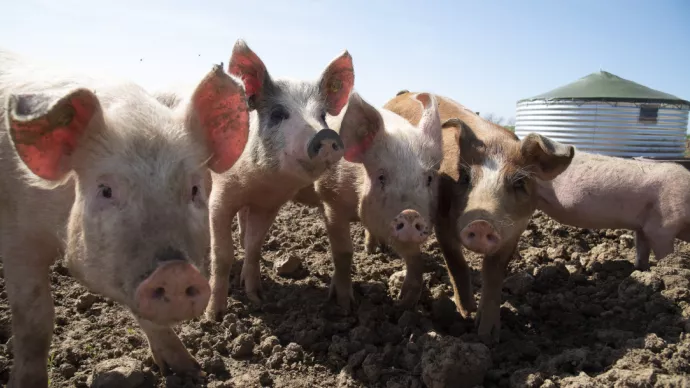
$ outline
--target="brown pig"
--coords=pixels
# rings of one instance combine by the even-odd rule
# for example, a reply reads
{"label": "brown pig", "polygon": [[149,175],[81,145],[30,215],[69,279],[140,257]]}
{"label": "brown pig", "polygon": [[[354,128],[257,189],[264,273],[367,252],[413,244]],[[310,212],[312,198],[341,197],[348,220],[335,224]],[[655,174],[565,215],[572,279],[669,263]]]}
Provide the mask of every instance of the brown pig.
{"label": "brown pig", "polygon": [[210,297],[210,285],[203,270],[210,242],[208,196],[204,179],[209,168],[218,174],[230,168],[240,156],[248,139],[249,115],[242,83],[215,66],[198,85],[188,105],[177,114],[135,84],[106,82],[56,72],[5,51],[0,51],[0,90],[3,110],[0,114],[0,249],[12,319],[14,365],[9,386],[16,388],[48,387],[47,360],[53,330],[54,308],[50,291],[49,267],[58,252],[63,252],[67,268],[84,286],[129,308],[146,334],[154,360],[164,372],[197,373],[199,366],[170,326],[202,315]]}
{"label": "brown pig", "polygon": [[[516,251],[518,241],[536,207],[538,197],[536,179],[551,180],[567,168],[574,154],[574,149],[536,134],[530,134],[521,141],[510,131],[484,120],[475,113],[449,98],[437,96],[443,129],[443,160],[440,170],[439,196],[436,220],[434,226],[453,284],[456,304],[460,313],[466,317],[476,308],[471,287],[470,271],[462,253],[461,245],[484,256],[482,267],[482,289],[479,310],[476,318],[479,334],[487,340],[498,340],[500,329],[500,309],[502,284],[508,264]],[[423,113],[410,97],[410,92],[403,91],[383,106],[406,118],[413,124],[418,123]]]}
{"label": "brown pig", "polygon": [[641,270],[649,269],[649,257],[652,250],[659,261],[674,251],[675,238],[690,242],[690,172],[679,164],[627,159],[600,155],[577,151],[571,164],[566,171],[551,181],[537,181],[538,208],[557,221],[571,226],[594,229],[627,229],[635,231],[636,258],[635,267]]}
{"label": "brown pig", "polygon": [[441,139],[441,127],[435,97],[425,93],[416,95],[409,101],[417,106],[423,117],[416,127],[398,115],[387,110],[374,108],[354,92],[351,96],[341,122],[339,132],[345,147],[345,157],[333,169],[327,172],[312,186],[302,190],[292,199],[303,204],[322,206],[335,269],[329,295],[336,298],[341,307],[348,309],[353,298],[351,279],[351,269],[353,250],[350,232],[350,222],[361,221],[366,231],[366,249],[371,253],[381,242],[390,245],[405,261],[407,272],[400,294],[401,304],[408,307],[416,303],[421,292],[423,272],[420,247],[428,238],[431,232],[437,192],[437,169],[442,158]]}

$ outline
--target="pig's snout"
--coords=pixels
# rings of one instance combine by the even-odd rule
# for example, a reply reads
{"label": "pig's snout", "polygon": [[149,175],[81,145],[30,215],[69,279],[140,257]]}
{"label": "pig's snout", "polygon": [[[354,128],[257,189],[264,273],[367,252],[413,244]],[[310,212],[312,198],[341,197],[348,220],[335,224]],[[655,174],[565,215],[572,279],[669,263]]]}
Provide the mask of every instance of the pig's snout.
{"label": "pig's snout", "polygon": [[489,222],[482,220],[475,220],[468,225],[460,232],[461,241],[468,249],[481,254],[492,254],[497,250],[501,241],[501,237],[495,229]]}
{"label": "pig's snout", "polygon": [[140,284],[135,293],[135,301],[137,305],[139,315],[154,322],[165,323],[179,322],[196,318],[202,314],[208,303],[210,296],[210,287],[208,282],[195,267],[185,261],[175,260],[162,264],[146,279]]}
{"label": "pig's snout", "polygon": [[391,224],[392,234],[393,239],[403,243],[411,243],[420,244],[427,240],[429,236],[429,230],[427,222],[424,219],[417,211],[408,209],[397,215]]}
{"label": "pig's snout", "polygon": [[322,159],[328,162],[335,162],[343,156],[344,152],[344,146],[338,133],[331,129],[320,129],[309,141],[307,147],[308,153],[308,157],[313,160],[316,159]]}

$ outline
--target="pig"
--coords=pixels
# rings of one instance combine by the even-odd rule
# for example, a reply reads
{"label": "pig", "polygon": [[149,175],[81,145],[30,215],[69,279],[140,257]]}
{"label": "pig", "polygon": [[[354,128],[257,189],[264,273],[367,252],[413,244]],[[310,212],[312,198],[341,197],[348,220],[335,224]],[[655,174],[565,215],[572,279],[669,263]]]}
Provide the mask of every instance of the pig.
{"label": "pig", "polygon": [[690,171],[675,163],[632,160],[578,151],[567,170],[551,181],[537,180],[536,189],[538,200],[537,208],[559,222],[571,226],[594,229],[626,229],[634,231],[636,248],[635,267],[640,270],[648,270],[650,251],[654,252],[656,259],[660,260],[674,251],[674,239],[690,242]]}
{"label": "pig", "polygon": [[[444,257],[454,290],[454,300],[461,315],[467,317],[477,308],[472,291],[469,267],[463,256],[462,246],[484,256],[482,266],[482,292],[476,319],[479,335],[487,342],[498,341],[500,332],[500,309],[502,284],[509,262],[516,254],[518,241],[537,205],[536,179],[550,181],[567,169],[574,155],[574,148],[537,134],[531,134],[520,140],[509,130],[485,120],[472,111],[447,97],[437,96],[443,130],[443,159],[440,170],[438,205],[434,225],[434,230]],[[409,98],[410,92],[403,91],[386,103],[384,107],[404,117],[414,125],[423,117],[421,109]]]}
{"label": "pig", "polygon": [[89,289],[129,308],[147,337],[154,360],[163,372],[196,373],[201,369],[170,326],[202,315],[210,297],[210,286],[204,265],[211,244],[206,176],[208,170],[218,173],[228,170],[238,159],[248,140],[249,116],[243,84],[216,66],[200,81],[188,105],[177,114],[139,86],[129,82],[106,82],[52,69],[5,50],[0,51],[0,85],[2,104],[0,138],[0,255],[3,259],[5,283],[12,315],[13,353],[14,362],[9,387],[48,387],[47,359],[53,330],[54,308],[50,292],[49,268],[60,251],[71,275]]}
{"label": "pig", "polygon": [[402,117],[390,111],[373,107],[353,91],[340,124],[339,133],[345,147],[344,159],[318,179],[313,186],[303,189],[293,200],[298,203],[322,207],[335,270],[330,285],[329,297],[336,299],[339,306],[347,310],[354,299],[351,278],[353,248],[350,233],[350,222],[361,221],[366,231],[366,249],[369,254],[383,243],[392,248],[404,259],[407,271],[399,296],[400,305],[409,308],[418,301],[422,286],[423,265],[420,246],[430,237],[438,187],[437,171],[442,159],[441,125],[435,98],[425,93],[414,95],[410,102],[418,107],[423,116],[415,127]]}
{"label": "pig", "polygon": [[[354,84],[354,73],[351,55],[346,50],[330,62],[316,81],[306,81],[271,77],[260,57],[240,38],[234,45],[227,71],[243,81],[250,112],[250,133],[247,145],[234,167],[223,173],[212,172],[212,188],[210,197],[211,215],[211,295],[206,314],[208,320],[221,320],[227,309],[230,270],[234,260],[234,247],[230,229],[235,215],[239,218],[240,242],[245,251],[240,280],[251,303],[260,305],[263,299],[261,286],[260,265],[261,248],[267,233],[281,207],[301,189],[312,184],[321,174],[334,166],[344,156],[343,143],[337,132],[329,128],[326,119],[331,116],[338,116],[346,104]],[[174,96],[160,92],[159,101],[175,101]]]}

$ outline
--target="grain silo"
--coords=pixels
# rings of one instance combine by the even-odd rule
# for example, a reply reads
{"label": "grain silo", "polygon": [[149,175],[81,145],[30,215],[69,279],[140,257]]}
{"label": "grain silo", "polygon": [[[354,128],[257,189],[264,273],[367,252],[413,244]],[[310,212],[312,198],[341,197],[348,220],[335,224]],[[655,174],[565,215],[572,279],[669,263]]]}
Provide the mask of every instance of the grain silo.
{"label": "grain silo", "polygon": [[621,157],[642,157],[658,159],[682,158],[684,154],[690,102],[619,77],[603,70],[543,94],[518,101],[515,131],[517,136],[522,138],[532,131],[564,143],[572,145],[583,151]]}

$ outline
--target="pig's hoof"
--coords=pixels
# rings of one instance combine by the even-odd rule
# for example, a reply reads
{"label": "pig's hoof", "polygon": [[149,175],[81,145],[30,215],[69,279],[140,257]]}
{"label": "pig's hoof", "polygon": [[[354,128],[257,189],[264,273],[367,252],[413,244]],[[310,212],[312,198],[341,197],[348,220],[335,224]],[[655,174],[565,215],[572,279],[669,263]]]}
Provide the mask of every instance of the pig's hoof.
{"label": "pig's hoof", "polygon": [[261,306],[262,302],[263,304],[263,299],[262,294],[260,290],[257,290],[253,291],[247,291],[247,297],[250,301],[250,302],[256,306]]}
{"label": "pig's hoof", "polygon": [[489,319],[485,316],[483,317],[480,310],[477,314],[475,322],[475,327],[478,327],[478,334],[481,340],[486,344],[498,344],[500,337],[500,319]]}
{"label": "pig's hoof", "polygon": [[328,297],[328,301],[335,299],[339,307],[347,312],[351,312],[352,305],[356,304],[352,287],[348,287],[348,291],[338,291],[338,287],[333,283],[332,283],[329,289]]}
{"label": "pig's hoof", "polygon": [[188,352],[176,354],[172,353],[160,358],[160,359],[157,363],[163,375],[166,376],[175,373],[195,377],[202,376],[202,370],[200,365]]}
{"label": "pig's hoof", "polygon": [[462,317],[466,319],[470,318],[472,312],[476,312],[477,310],[477,304],[476,304],[473,299],[471,302],[464,303],[456,301],[456,308],[458,312]]}
{"label": "pig's hoof", "polygon": [[421,293],[421,287],[403,287],[399,294],[399,300],[395,303],[400,307],[407,309],[411,309],[416,305],[419,300]]}

